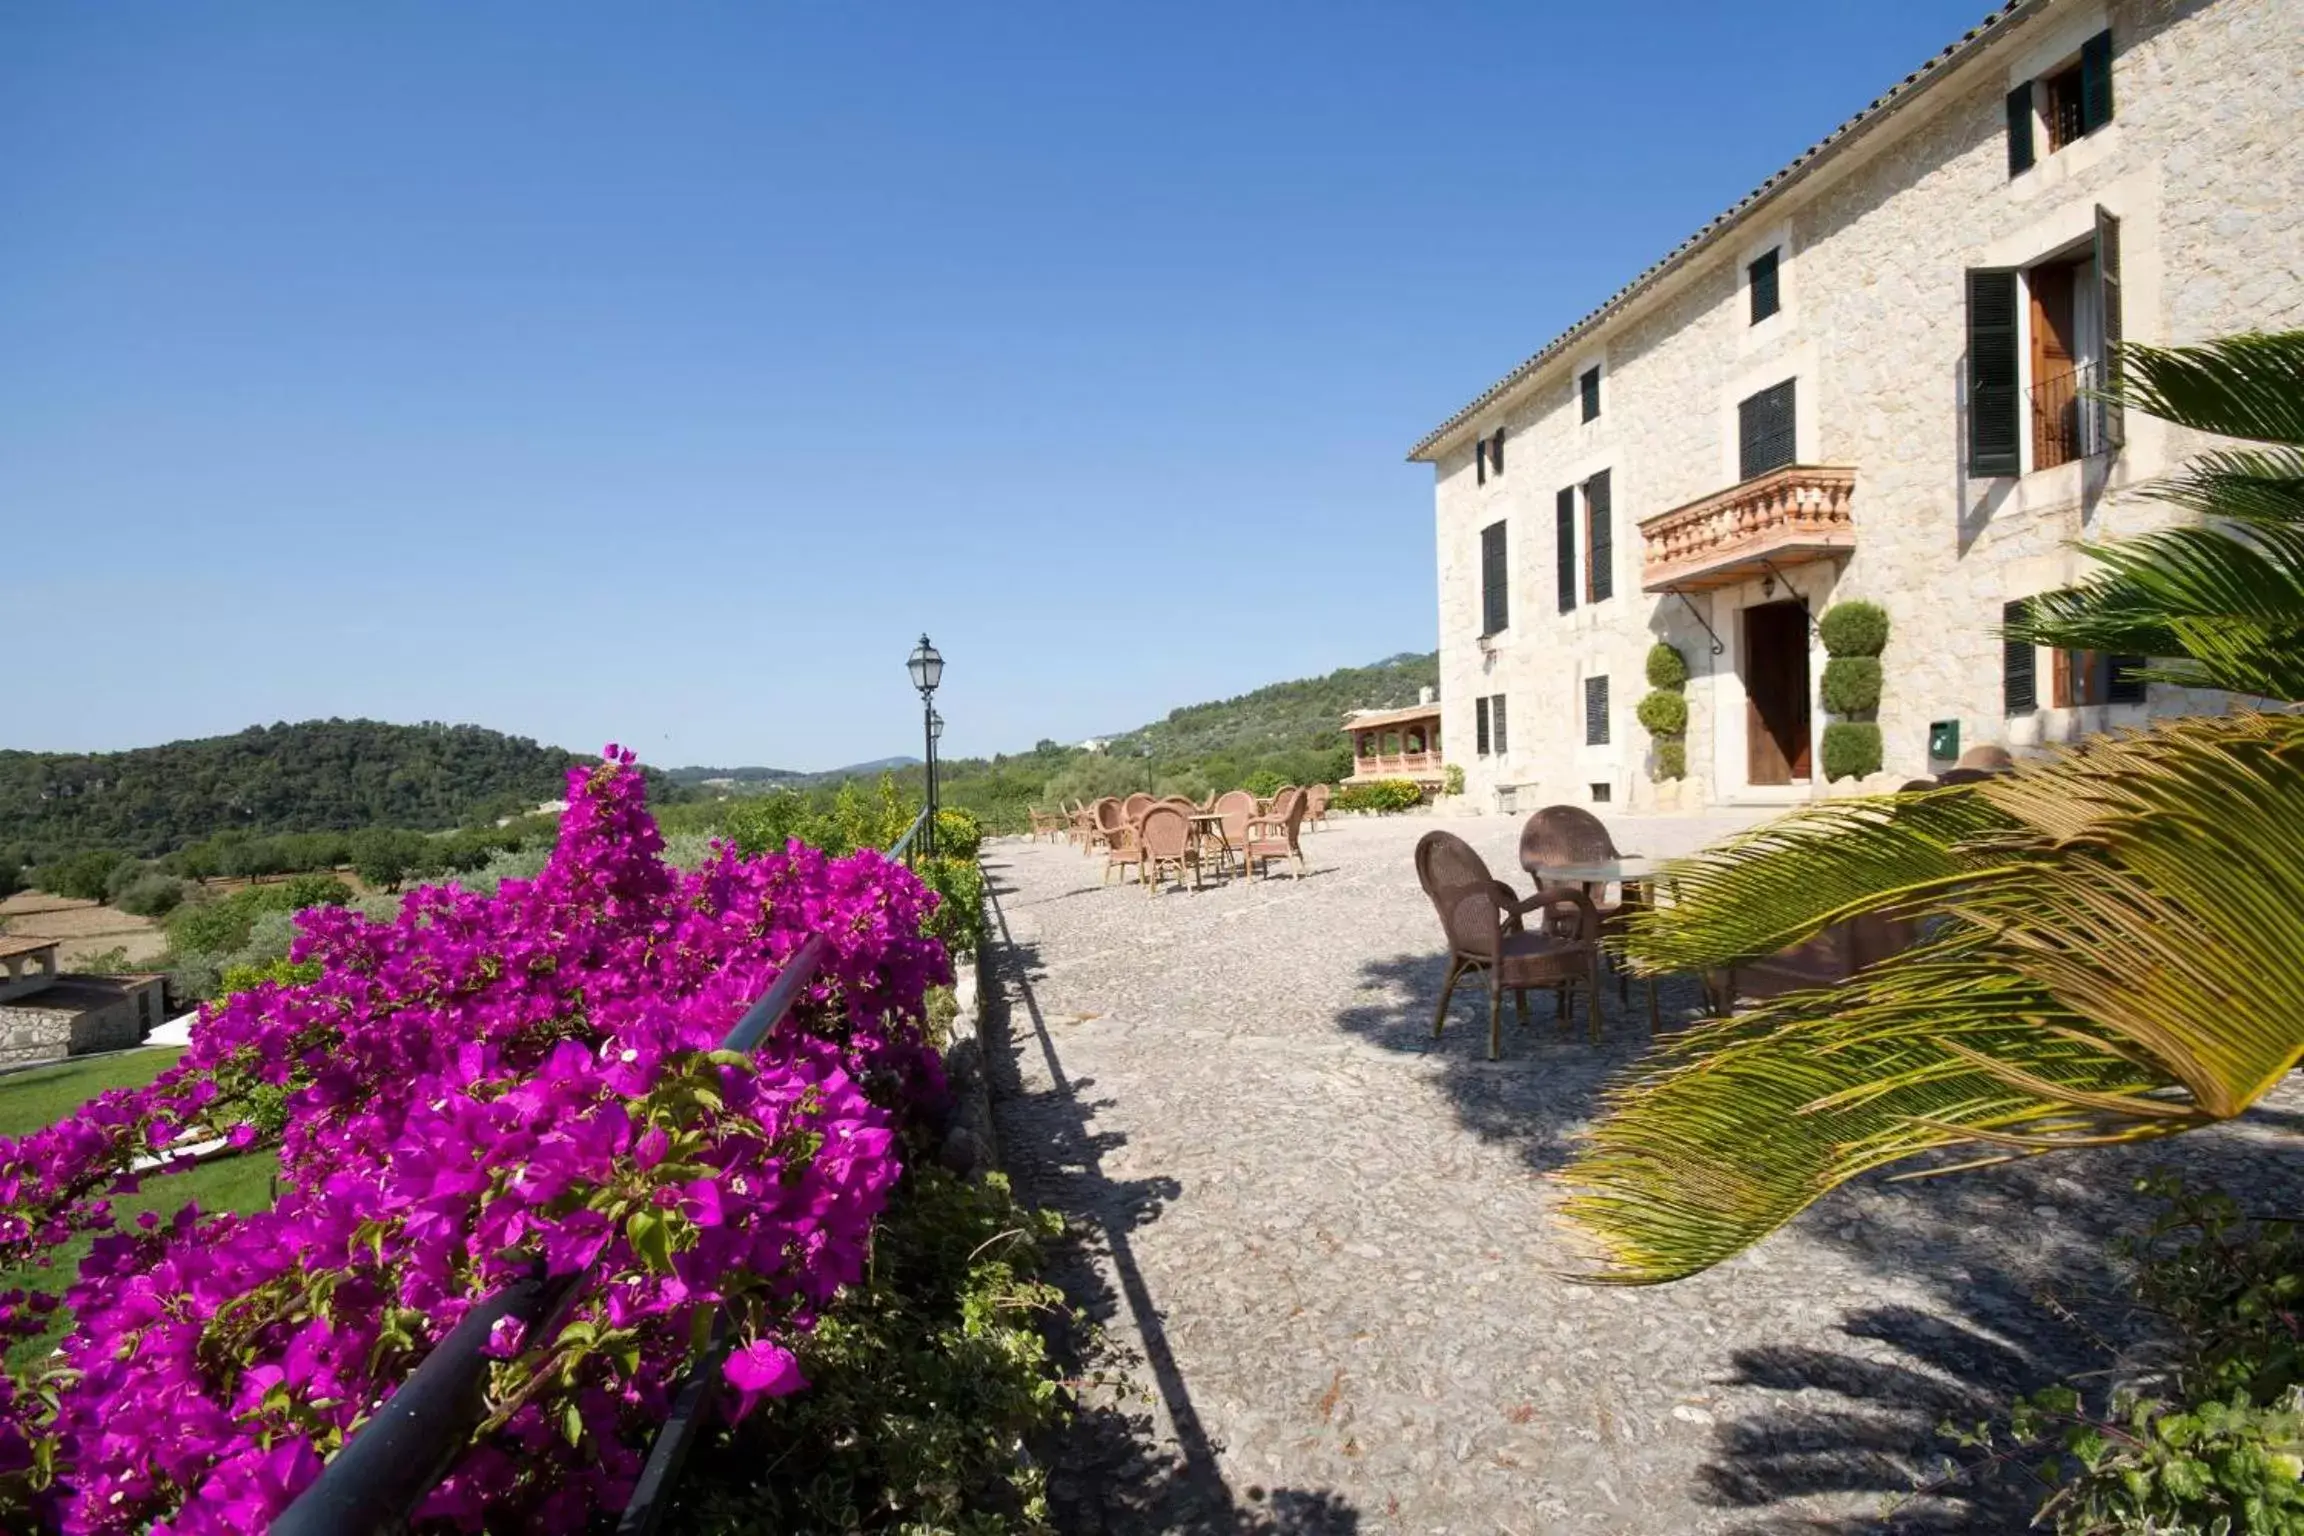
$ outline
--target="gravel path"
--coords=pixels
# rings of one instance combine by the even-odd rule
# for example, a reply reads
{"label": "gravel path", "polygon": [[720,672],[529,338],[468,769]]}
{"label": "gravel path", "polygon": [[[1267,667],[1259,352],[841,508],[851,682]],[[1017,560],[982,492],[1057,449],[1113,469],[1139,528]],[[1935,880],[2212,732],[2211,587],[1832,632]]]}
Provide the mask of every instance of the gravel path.
{"label": "gravel path", "polygon": [[[2007,1391],[2105,1361],[2093,1330],[2112,1327],[2103,1239],[2139,1214],[2128,1177],[2160,1161],[2298,1209],[2304,1165],[2274,1145],[2304,1122],[2293,1087],[2249,1121],[2142,1153],[2068,1155],[1961,1178],[1845,1190],[1752,1253],[1686,1283],[1651,1289],[1589,1288],[1558,1278],[1573,1262],[1544,1173],[1561,1165],[1603,1082],[1646,1042],[1646,999],[1609,996],[1602,1044],[1553,1024],[1547,1003],[1486,1062],[1484,989],[1460,993],[1443,1040],[1428,1037],[1442,969],[1436,924],[1414,881],[1410,852],[1431,818],[1343,819],[1305,838],[1312,872],[1184,894],[1100,886],[1101,863],[1065,846],[1005,841],[988,846],[999,998],[991,1009],[1002,1154],[1024,1195],[1076,1217],[1086,1239],[1069,1285],[1106,1330],[1131,1389],[1096,1393],[1101,1412],[1052,1469],[1055,1504],[1069,1529],[1491,1532],[1938,1531],[2021,1528],[2031,1500],[2020,1488],[1964,1487],[1890,1505],[1942,1465],[1939,1420],[1984,1417]],[[1737,824],[1736,819],[1621,818],[1617,843],[1651,856],[1685,852]],[[1450,823],[1504,873],[1517,825],[1472,817]],[[1666,987],[1665,1028],[1694,1013],[1695,989]]]}

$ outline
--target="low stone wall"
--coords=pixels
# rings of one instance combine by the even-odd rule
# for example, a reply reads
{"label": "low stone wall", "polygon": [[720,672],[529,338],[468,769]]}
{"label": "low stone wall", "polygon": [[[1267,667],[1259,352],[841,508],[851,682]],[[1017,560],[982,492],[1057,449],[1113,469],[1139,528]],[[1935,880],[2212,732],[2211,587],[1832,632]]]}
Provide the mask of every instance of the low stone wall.
{"label": "low stone wall", "polygon": [[78,976],[65,976],[33,995],[0,1005],[0,1067],[63,1060],[67,1056],[132,1048],[142,1043],[148,1025],[157,1021],[163,1013],[159,978]]}

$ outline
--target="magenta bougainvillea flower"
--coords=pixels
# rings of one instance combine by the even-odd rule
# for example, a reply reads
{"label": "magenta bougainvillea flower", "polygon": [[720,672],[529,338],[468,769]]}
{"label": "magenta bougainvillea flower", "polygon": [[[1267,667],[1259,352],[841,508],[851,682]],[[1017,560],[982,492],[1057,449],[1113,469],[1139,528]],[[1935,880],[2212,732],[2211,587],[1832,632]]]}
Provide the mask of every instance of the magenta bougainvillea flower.
{"label": "magenta bougainvillea flower", "polygon": [[[834,860],[804,846],[750,859],[725,846],[692,875],[667,868],[631,754],[610,747],[601,766],[573,771],[558,845],[540,875],[485,898],[448,885],[412,891],[392,922],[325,907],[303,913],[293,958],[320,964],[316,981],[266,984],[204,1011],[183,1060],[147,1088],[109,1092],[52,1128],[0,1146],[0,1266],[35,1261],[82,1231],[98,1234],[65,1299],[74,1321],[58,1352],[0,1384],[0,1526],[187,1536],[261,1529],[471,1306],[530,1269],[590,1276],[566,1322],[554,1330],[492,1329],[486,1423],[418,1516],[437,1528],[575,1531],[622,1505],[710,1309],[725,1308],[739,1345],[724,1367],[736,1412],[805,1386],[789,1345],[861,1271],[874,1221],[900,1173],[901,1130],[944,1093],[939,1063],[923,1032],[924,989],[951,978],[943,948],[922,931],[936,898],[904,869],[868,852]],[[234,1149],[276,1148],[281,1168],[275,1206],[255,1216],[180,1214],[117,1228],[107,1200],[134,1187],[129,1166],[155,1149],[220,1136]],[[811,932],[827,936],[829,956],[790,1017],[749,1057],[718,1051],[720,1038]],[[0,1294],[0,1335],[37,1333],[53,1308],[49,1298]]]}

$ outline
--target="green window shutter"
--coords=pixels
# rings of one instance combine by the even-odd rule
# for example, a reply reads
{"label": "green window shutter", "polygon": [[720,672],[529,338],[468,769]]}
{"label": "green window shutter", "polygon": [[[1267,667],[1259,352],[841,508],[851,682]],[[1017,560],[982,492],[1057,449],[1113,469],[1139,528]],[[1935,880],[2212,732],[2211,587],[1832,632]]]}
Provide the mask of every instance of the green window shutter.
{"label": "green window shutter", "polygon": [[1579,390],[1581,406],[1581,421],[1588,422],[1595,420],[1600,413],[1601,407],[1600,387],[1601,383],[1601,369],[1596,365],[1583,372],[1579,379]]}
{"label": "green window shutter", "polygon": [[1485,756],[1490,754],[1490,732],[1489,699],[1486,695],[1476,699],[1476,755]]}
{"label": "green window shutter", "polygon": [[1750,324],[1757,324],[1780,310],[1780,251],[1772,248],[1748,264],[1748,286],[1750,297]]}
{"label": "green window shutter", "polygon": [[1604,676],[1586,678],[1584,682],[1585,738],[1587,745],[1608,745],[1610,740],[1609,717],[1609,678]]}
{"label": "green window shutter", "polygon": [[1595,475],[1585,485],[1587,524],[1588,576],[1590,601],[1597,602],[1611,598],[1613,572],[1611,496],[1609,472],[1604,470]]}
{"label": "green window shutter", "polygon": [[1489,459],[1493,471],[1500,476],[1504,472],[1505,460],[1504,455],[1506,432],[1504,426],[1499,426],[1492,435],[1489,444]]}
{"label": "green window shutter", "polygon": [[2080,132],[2085,135],[2111,122],[2113,115],[2112,56],[2112,34],[2107,30],[2094,35],[2083,45],[2081,53],[2081,79]]}
{"label": "green window shutter", "polygon": [[2107,704],[2141,704],[2147,702],[2148,692],[2145,681],[2129,674],[2148,665],[2148,658],[2138,655],[2110,655],[2106,659],[2107,680],[2103,698]]}
{"label": "green window shutter", "polygon": [[2007,269],[1976,269],[1967,273],[1968,471],[1973,476],[2012,476],[2020,471],[2020,408],[2017,273]]}
{"label": "green window shutter", "polygon": [[1490,698],[1490,710],[1491,730],[1494,753],[1500,756],[1507,752],[1506,696],[1500,692]]}
{"label": "green window shutter", "polygon": [[[2122,340],[2119,220],[2099,205],[2095,209],[2094,268],[2098,292],[2098,312],[2105,356],[2099,367],[2099,385],[2108,392],[2117,389],[2122,381],[2118,348]],[[2096,403],[2101,425],[2101,447],[2107,452],[2124,446],[2124,408],[2117,399],[2108,397]]]}
{"label": "green window shutter", "polygon": [[1487,478],[1487,442],[1484,438],[1475,440],[1476,462],[1476,484],[1485,485]]}
{"label": "green window shutter", "polygon": [[1796,417],[1795,380],[1786,380],[1739,403],[1739,478],[1746,481],[1796,461]]}
{"label": "green window shutter", "polygon": [[1507,627],[1509,616],[1506,524],[1500,521],[1483,529],[1481,536],[1483,612],[1482,635],[1493,635]]}
{"label": "green window shutter", "polygon": [[2008,94],[2006,105],[2008,171],[2011,178],[2031,168],[2035,162],[2033,135],[2034,121],[2033,84],[2028,81]]}
{"label": "green window shutter", "polygon": [[[2014,716],[2031,713],[2038,708],[2036,652],[2031,642],[2003,635],[2003,715]],[[2003,604],[2003,625],[2008,626],[2022,622],[2028,614],[2029,602],[2020,599]]]}
{"label": "green window shutter", "polygon": [[1575,502],[1577,492],[1573,486],[1559,490],[1556,502],[1556,544],[1558,609],[1564,614],[1577,607]]}

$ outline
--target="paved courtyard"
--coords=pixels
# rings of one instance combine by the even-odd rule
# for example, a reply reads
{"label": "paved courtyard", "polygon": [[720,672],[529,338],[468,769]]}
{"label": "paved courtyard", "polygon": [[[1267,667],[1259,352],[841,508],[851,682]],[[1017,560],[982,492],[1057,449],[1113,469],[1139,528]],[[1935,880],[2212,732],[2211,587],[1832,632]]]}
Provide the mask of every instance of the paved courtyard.
{"label": "paved courtyard", "polygon": [[[1002,1155],[1024,1195],[1075,1217],[1086,1239],[1070,1285],[1107,1332],[1127,1387],[1093,1394],[1103,1411],[1051,1470],[1055,1505],[1067,1529],[1490,1532],[1959,1531],[2021,1529],[2032,1500],[2021,1488],[1951,1486],[1937,1496],[1891,1501],[1943,1467],[1938,1421],[1983,1418],[2007,1392],[2106,1361],[2094,1331],[2119,1332],[2102,1242],[2140,1212],[2127,1183],[2146,1162],[2169,1162],[2295,1211],[2304,1186],[2295,1158],[2269,1150],[2304,1123],[2293,1088],[2247,1122],[2142,1153],[2067,1155],[1973,1176],[1846,1190],[1752,1253],[1686,1283],[1645,1290],[1578,1286],[1553,1183],[1602,1086],[1648,1039],[1645,997],[1608,998],[1603,1042],[1554,1024],[1548,1000],[1507,1031],[1505,1060],[1485,1061],[1485,988],[1461,989],[1444,1039],[1428,1034],[1442,970],[1436,923],[1412,875],[1413,842],[1436,824],[1460,832],[1517,884],[1514,821],[1345,818],[1305,837],[1311,873],[1171,895],[1100,885],[1102,863],[1066,846],[1005,840],[985,849],[995,909],[995,1082]],[[1616,842],[1643,855],[1684,853],[1748,818],[1621,818]],[[1694,1014],[1695,988],[1666,986],[1665,1029]]]}

